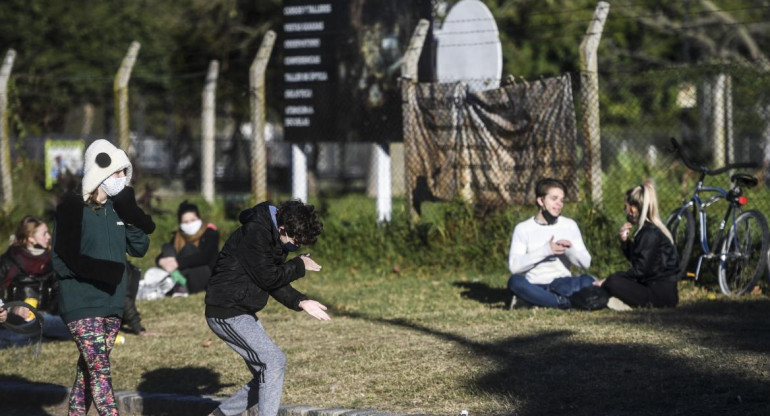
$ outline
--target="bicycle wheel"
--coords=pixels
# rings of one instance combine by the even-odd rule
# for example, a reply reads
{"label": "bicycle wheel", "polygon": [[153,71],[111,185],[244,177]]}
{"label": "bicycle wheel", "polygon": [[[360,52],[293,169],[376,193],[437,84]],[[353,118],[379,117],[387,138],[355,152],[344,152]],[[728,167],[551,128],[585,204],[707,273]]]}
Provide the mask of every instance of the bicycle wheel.
{"label": "bicycle wheel", "polygon": [[665,224],[671,233],[674,240],[674,244],[680,257],[679,278],[684,278],[693,248],[695,236],[695,225],[693,215],[689,207],[684,206],[673,211],[669,216]]}
{"label": "bicycle wheel", "polygon": [[721,291],[727,296],[740,296],[751,290],[765,271],[770,235],[765,217],[757,211],[751,210],[739,215],[730,229],[721,246],[718,276]]}

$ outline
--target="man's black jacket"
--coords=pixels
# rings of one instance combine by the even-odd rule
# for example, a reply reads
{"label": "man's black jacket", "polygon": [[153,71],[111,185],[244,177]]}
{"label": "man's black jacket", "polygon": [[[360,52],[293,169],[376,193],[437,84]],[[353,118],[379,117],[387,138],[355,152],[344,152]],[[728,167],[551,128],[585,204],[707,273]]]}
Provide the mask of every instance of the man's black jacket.
{"label": "man's black jacket", "polygon": [[219,254],[211,277],[208,284],[205,300],[207,317],[228,318],[245,314],[253,315],[265,306],[270,295],[287,307],[299,311],[299,303],[308,298],[292,287],[289,283],[305,275],[304,263],[300,257],[296,257],[286,263],[287,252],[280,245],[279,234],[272,220],[268,202],[264,202],[241,212],[239,219],[242,224],[228,239]]}
{"label": "man's black jacket", "polygon": [[625,256],[631,263],[631,268],[626,273],[627,277],[632,278],[642,284],[657,281],[677,281],[679,277],[679,259],[676,248],[657,226],[649,222],[645,222],[641,229],[636,235],[633,242],[627,240],[620,245]]}

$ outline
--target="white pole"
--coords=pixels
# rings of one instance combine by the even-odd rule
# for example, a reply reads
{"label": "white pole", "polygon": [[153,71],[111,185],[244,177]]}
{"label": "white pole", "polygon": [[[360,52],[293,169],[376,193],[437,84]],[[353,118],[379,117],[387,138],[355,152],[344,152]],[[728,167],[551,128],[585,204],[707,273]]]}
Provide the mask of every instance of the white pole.
{"label": "white pole", "polygon": [[389,222],[391,218],[392,204],[391,171],[391,158],[386,148],[387,144],[382,143],[375,146],[377,175],[377,216],[378,222]]}
{"label": "white pole", "polygon": [[128,86],[132,70],[136,60],[141,45],[138,41],[133,41],[128,50],[115,77],[113,85],[115,100],[116,131],[120,148],[129,154],[130,142],[129,113],[128,104]]}
{"label": "white pole", "polygon": [[602,190],[601,147],[599,101],[598,59],[597,52],[603,29],[610,7],[609,3],[600,1],[597,6],[593,17],[580,46],[581,94],[584,107],[582,117],[582,130],[588,144],[587,153],[588,165],[588,184],[591,191],[591,199],[594,204],[601,204],[603,199]]}
{"label": "white pole", "polygon": [[728,164],[736,162],[735,155],[735,149],[736,145],[734,136],[733,113],[733,109],[732,100],[733,96],[732,91],[732,75],[726,75],[725,96],[725,124],[727,147],[727,162]]}
{"label": "white pole", "polygon": [[412,36],[408,48],[403,57],[401,91],[403,123],[404,161],[405,166],[404,173],[405,191],[407,206],[412,218],[416,220],[418,216],[413,204],[412,195],[414,185],[410,166],[414,163],[419,163],[419,160],[412,160],[420,157],[413,151],[417,138],[413,130],[417,124],[412,109],[416,100],[416,88],[419,58],[431,23],[425,19],[421,19],[418,23]]}
{"label": "white pole", "polygon": [[714,84],[712,130],[713,161],[712,164],[715,167],[720,167],[725,165],[725,133],[726,129],[725,120],[725,94],[726,74],[720,74],[715,79]]}
{"label": "white pole", "polygon": [[303,202],[307,202],[308,187],[307,186],[307,157],[302,147],[296,144],[292,144],[292,198],[302,200]]}
{"label": "white pole", "polygon": [[261,45],[249,71],[251,92],[250,96],[252,133],[252,160],[251,164],[252,186],[252,193],[257,203],[267,200],[267,166],[265,130],[266,120],[265,74],[267,66],[276,38],[276,33],[270,30],[265,34]]}
{"label": "white pole", "polygon": [[2,189],[3,205],[3,209],[6,213],[10,212],[14,205],[11,167],[10,146],[10,134],[8,122],[8,112],[7,108],[8,102],[8,83],[16,54],[15,50],[10,49],[6,54],[0,69],[0,172]]}
{"label": "white pole", "polygon": [[218,61],[214,60],[210,62],[204,88],[202,95],[202,107],[201,130],[202,135],[201,146],[201,176],[202,180],[201,189],[202,195],[206,201],[211,205],[214,201],[214,174],[215,152],[216,88],[219,67]]}

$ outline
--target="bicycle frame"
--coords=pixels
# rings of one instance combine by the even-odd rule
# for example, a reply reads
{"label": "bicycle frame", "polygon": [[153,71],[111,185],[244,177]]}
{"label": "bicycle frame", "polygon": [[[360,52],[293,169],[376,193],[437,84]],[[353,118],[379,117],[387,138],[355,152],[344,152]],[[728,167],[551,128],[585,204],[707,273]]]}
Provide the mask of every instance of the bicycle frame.
{"label": "bicycle frame", "polygon": [[[689,201],[684,204],[678,211],[678,217],[685,210],[693,207],[696,212],[699,225],[699,239],[702,251],[698,258],[698,262],[695,274],[695,280],[698,279],[703,259],[713,259],[717,253],[717,246],[723,235],[728,219],[734,225],[736,216],[735,202],[728,199],[729,191],[719,187],[703,186],[704,175],[702,175],[697,184]],[[712,240],[713,245],[709,245],[708,236],[706,209],[715,202],[722,199],[729,200],[729,204],[717,231],[716,238]],[[700,192],[713,192],[717,194],[710,196],[705,202],[700,198]]]}

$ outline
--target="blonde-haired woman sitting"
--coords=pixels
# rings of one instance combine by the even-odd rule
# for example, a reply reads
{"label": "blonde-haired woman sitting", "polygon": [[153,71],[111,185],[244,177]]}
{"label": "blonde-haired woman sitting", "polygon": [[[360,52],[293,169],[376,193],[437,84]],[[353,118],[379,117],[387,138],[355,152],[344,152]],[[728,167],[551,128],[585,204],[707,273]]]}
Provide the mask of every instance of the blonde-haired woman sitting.
{"label": "blonde-haired woman sitting", "polygon": [[[625,195],[625,211],[628,222],[621,226],[620,231],[621,248],[625,256],[632,264],[629,270],[615,273],[603,281],[594,283],[601,286],[612,296],[617,298],[632,307],[675,307],[678,302],[679,258],[670,233],[660,219],[656,192],[651,182],[645,182],[628,190]],[[637,227],[632,240],[629,238],[632,227]]]}

